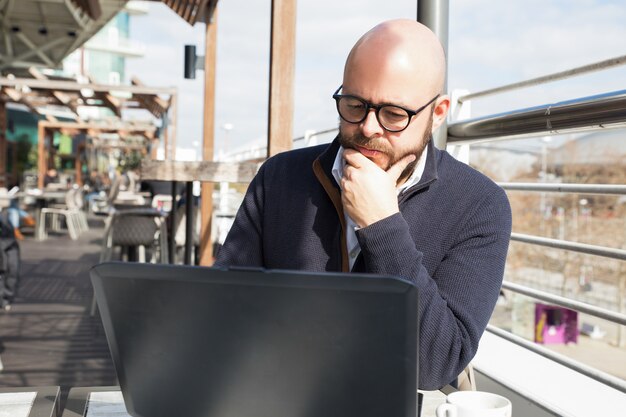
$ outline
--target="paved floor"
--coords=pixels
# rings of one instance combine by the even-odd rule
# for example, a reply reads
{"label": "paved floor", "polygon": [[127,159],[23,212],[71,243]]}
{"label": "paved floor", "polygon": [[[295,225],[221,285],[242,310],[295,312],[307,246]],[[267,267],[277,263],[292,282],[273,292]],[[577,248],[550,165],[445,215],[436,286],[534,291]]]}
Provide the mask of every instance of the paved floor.
{"label": "paved floor", "polygon": [[[92,317],[88,315],[92,293],[88,272],[91,267],[98,262],[103,225],[101,221],[92,220],[90,231],[81,236],[79,240],[73,242],[67,235],[51,235],[47,241],[38,242],[29,237],[21,242],[22,258],[22,277],[18,297],[10,311],[0,311],[0,353],[4,369],[0,373],[0,387],[41,386],[57,385],[62,387],[62,399],[70,388],[80,386],[103,386],[116,385],[117,381],[99,317]],[[626,349],[613,346],[604,342],[581,336],[578,344],[547,346],[552,349],[619,377],[626,379]],[[505,318],[511,314],[505,310],[493,317],[496,323],[506,328]]]}
{"label": "paved floor", "polygon": [[19,293],[10,311],[0,311],[0,352],[4,368],[0,373],[0,387],[40,386],[61,385],[63,399],[70,387],[116,385],[117,381],[99,317],[91,317],[89,313],[92,291],[88,273],[89,269],[98,262],[103,224],[98,220],[92,220],[92,229],[73,242],[67,235],[51,235],[47,240],[39,242],[30,237],[20,242],[22,261],[22,269]]}

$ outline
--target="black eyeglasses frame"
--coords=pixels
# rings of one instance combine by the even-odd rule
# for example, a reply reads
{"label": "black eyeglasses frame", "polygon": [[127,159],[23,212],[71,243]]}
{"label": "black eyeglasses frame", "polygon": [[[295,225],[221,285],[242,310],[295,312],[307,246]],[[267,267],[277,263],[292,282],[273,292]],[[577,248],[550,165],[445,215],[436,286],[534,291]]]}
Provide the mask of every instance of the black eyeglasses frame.
{"label": "black eyeglasses frame", "polygon": [[[394,104],[386,103],[378,105],[373,104],[358,96],[350,95],[338,94],[344,85],[340,85],[339,87],[332,96],[335,100],[338,113],[342,120],[352,124],[358,124],[364,121],[368,116],[370,109],[374,109],[376,118],[380,126],[385,130],[389,132],[395,133],[403,131],[410,125],[412,118],[418,114],[439,98],[440,94],[438,94],[431,99],[424,105],[417,109],[413,110]],[[409,116],[405,127],[398,130],[393,130],[386,127],[383,124],[380,120],[379,115],[380,109],[384,107],[395,107],[404,110]],[[365,110],[363,118],[358,121],[351,121],[344,118],[339,109],[339,101],[343,98],[350,98],[355,99],[365,104]]]}

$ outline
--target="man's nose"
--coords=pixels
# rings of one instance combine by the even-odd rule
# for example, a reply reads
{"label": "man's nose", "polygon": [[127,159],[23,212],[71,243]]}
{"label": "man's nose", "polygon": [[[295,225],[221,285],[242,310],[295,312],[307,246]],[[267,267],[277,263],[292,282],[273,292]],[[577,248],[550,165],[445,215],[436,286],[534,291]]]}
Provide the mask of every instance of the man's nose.
{"label": "man's nose", "polygon": [[378,121],[375,109],[369,109],[368,113],[365,119],[361,123],[361,128],[362,132],[365,137],[370,137],[376,134],[383,134],[384,130]]}

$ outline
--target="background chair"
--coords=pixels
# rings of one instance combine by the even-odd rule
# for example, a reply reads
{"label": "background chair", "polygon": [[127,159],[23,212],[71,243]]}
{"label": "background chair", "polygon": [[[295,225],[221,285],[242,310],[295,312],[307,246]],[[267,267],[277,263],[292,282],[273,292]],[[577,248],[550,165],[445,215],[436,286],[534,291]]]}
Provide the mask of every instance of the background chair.
{"label": "background chair", "polygon": [[[51,207],[45,207],[41,209],[37,225],[39,229],[38,234],[44,240],[47,236],[47,228],[58,232],[62,230],[61,218],[65,219],[65,225],[71,239],[76,240],[80,234],[88,230],[88,225],[86,216],[82,209],[84,203],[82,191],[79,187],[75,186],[66,192],[65,203],[63,206]],[[50,215],[50,222],[46,223],[46,216]]]}
{"label": "background chair", "polygon": [[167,262],[167,229],[162,215],[158,210],[140,208],[140,209],[115,210],[107,220],[101,253],[100,262],[104,262],[112,259],[114,248],[120,247],[124,259],[126,249],[130,255],[131,261],[134,256],[133,251],[137,250],[137,261],[146,262],[145,251],[147,247],[152,249],[150,262],[155,262],[157,258],[163,263]]}
{"label": "background chair", "polygon": [[[155,263],[158,258],[159,263],[168,263],[167,229],[165,220],[161,212],[150,208],[137,208],[139,209],[117,210],[112,212],[106,221],[100,258],[100,263],[112,260],[115,248],[119,246],[122,260],[131,261],[146,262],[146,249],[151,248],[150,263]],[[96,309],[96,301],[94,295],[91,304],[90,314],[94,316]]]}
{"label": "background chair", "polygon": [[113,207],[113,203],[116,199],[120,191],[121,183],[121,178],[117,175],[113,180],[110,187],[108,192],[101,195],[95,196],[90,200],[90,204],[89,208],[90,212],[99,215],[106,215],[110,212]]}
{"label": "background chair", "polygon": [[[186,233],[186,204],[182,204],[176,208],[176,223],[174,227],[175,232],[174,237],[176,246],[176,250],[174,263],[178,263],[179,253],[182,260],[182,252],[184,249],[187,238]],[[192,246],[193,250],[192,255],[193,260],[199,246],[199,238],[201,225],[200,218],[198,215],[198,207],[194,204],[192,211],[192,218],[193,230],[192,237],[193,241]]]}

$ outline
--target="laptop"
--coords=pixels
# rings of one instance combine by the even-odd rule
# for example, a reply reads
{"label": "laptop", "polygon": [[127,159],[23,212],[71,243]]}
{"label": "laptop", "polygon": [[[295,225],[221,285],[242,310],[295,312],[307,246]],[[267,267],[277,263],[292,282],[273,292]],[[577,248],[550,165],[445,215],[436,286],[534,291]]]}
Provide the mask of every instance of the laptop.
{"label": "laptop", "polygon": [[104,328],[127,410],[134,417],[415,417],[418,363],[418,342],[417,291],[414,285],[399,278],[361,274],[321,273],[251,269],[226,269],[131,263],[104,263],[91,269],[91,277]]}

